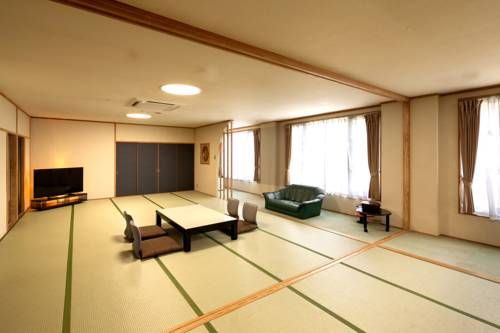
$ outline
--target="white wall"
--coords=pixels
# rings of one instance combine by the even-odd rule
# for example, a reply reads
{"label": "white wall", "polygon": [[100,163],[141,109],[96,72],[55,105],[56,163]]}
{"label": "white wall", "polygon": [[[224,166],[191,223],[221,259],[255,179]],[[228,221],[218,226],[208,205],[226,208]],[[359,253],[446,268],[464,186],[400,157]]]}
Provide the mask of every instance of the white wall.
{"label": "white wall", "polygon": [[400,102],[381,104],[381,198],[382,206],[392,212],[391,219],[391,224],[397,226],[402,226],[403,218],[403,104]]}
{"label": "white wall", "polygon": [[4,129],[11,133],[16,134],[16,116],[17,112],[16,110],[16,106],[9,101],[0,94],[0,129]]}
{"label": "white wall", "polygon": [[[114,197],[115,193],[115,124],[109,123],[33,118],[31,124],[31,146],[32,156],[31,169],[69,167],[84,167],[84,191],[88,193],[89,199]],[[194,143],[194,130],[192,129],[157,126],[132,125],[116,124],[116,141],[138,142],[173,143]]]}
{"label": "white wall", "polygon": [[32,169],[75,167],[84,167],[84,191],[88,193],[88,199],[114,197],[115,180],[114,173],[115,155],[114,124],[92,122],[42,119],[32,118],[31,145],[32,158],[31,165]]}
{"label": "white wall", "polygon": [[[195,190],[214,196],[217,196],[218,166],[220,157],[218,150],[218,146],[221,141],[224,129],[227,126],[226,123],[222,123],[195,129]],[[200,164],[200,143],[210,143],[210,164]]]}
{"label": "white wall", "polygon": [[[0,238],[7,232],[8,218],[8,212],[7,208],[9,192],[7,176],[7,166],[8,158],[7,154],[8,134],[17,134],[29,138],[30,134],[30,117],[19,109],[12,103],[0,94],[0,166],[2,166],[0,174]],[[25,155],[25,172],[24,176],[25,182],[25,199],[25,207],[30,207],[30,185],[29,180],[30,171],[29,166],[30,162],[29,145],[29,139],[27,139]]]}
{"label": "white wall", "polygon": [[17,112],[17,118],[18,116],[17,123],[17,133],[19,136],[28,137],[30,136],[30,117],[27,115],[22,111],[18,109]]}
{"label": "white wall", "polygon": [[194,143],[194,129],[186,128],[167,127],[157,126],[129,125],[123,124],[116,124],[116,141],[129,142],[142,142],[165,143]]}
{"label": "white wall", "polygon": [[439,235],[439,159],[438,148],[439,140],[438,136],[439,128],[439,96],[435,95],[421,98],[412,99],[410,104],[411,114],[411,213],[410,222],[411,220],[411,229],[417,231],[435,235]]}

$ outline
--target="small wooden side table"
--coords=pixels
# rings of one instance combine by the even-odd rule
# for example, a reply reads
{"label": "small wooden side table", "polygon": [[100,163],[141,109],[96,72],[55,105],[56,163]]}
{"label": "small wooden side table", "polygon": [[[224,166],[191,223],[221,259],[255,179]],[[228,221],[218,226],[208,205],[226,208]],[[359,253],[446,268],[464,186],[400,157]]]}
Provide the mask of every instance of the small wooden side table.
{"label": "small wooden side table", "polygon": [[356,211],[360,218],[360,223],[363,223],[364,227],[364,232],[368,232],[367,227],[367,219],[368,217],[379,216],[385,216],[385,221],[386,219],[385,227],[386,225],[385,231],[388,232],[390,228],[390,215],[393,214],[389,211],[381,208],[379,213],[368,212],[364,212],[361,207],[362,206],[358,206],[357,208],[356,206]]}

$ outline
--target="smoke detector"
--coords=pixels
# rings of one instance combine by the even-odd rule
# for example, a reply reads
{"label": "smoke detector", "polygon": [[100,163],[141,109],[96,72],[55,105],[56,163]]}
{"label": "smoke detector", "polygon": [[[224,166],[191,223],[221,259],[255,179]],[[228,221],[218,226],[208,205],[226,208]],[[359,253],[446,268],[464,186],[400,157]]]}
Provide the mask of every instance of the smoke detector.
{"label": "smoke detector", "polygon": [[130,106],[139,109],[144,110],[155,111],[155,113],[168,112],[178,109],[180,106],[175,104],[158,101],[148,100],[141,100],[135,99],[131,102]]}

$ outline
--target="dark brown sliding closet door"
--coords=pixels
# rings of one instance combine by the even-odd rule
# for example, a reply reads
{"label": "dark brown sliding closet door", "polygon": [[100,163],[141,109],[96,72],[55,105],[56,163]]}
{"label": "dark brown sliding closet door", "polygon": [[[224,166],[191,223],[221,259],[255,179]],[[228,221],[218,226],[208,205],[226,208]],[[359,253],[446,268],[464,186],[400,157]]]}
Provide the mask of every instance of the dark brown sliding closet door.
{"label": "dark brown sliding closet door", "polygon": [[138,168],[138,144],[134,143],[116,143],[116,196],[136,195],[138,191],[138,180],[137,176]]}
{"label": "dark brown sliding closet door", "polygon": [[194,190],[194,144],[177,144],[177,166],[178,170],[177,175],[177,191],[190,190]]}
{"label": "dark brown sliding closet door", "polygon": [[173,144],[159,144],[159,166],[160,170],[159,177],[159,192],[172,192],[177,190],[177,174],[178,170],[177,165],[177,145]]}
{"label": "dark brown sliding closet door", "polygon": [[158,193],[158,182],[157,177],[158,177],[157,154],[158,145],[156,144],[142,143],[138,145],[138,194]]}

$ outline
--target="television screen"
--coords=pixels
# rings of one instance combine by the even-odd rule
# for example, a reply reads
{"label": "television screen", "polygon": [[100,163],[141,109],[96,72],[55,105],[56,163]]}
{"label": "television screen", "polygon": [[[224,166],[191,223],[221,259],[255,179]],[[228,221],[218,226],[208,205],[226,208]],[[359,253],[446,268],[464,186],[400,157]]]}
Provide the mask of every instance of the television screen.
{"label": "television screen", "polygon": [[79,192],[83,191],[83,167],[78,167],[76,168],[41,169],[34,170],[34,196],[35,198],[56,196],[71,193]]}

